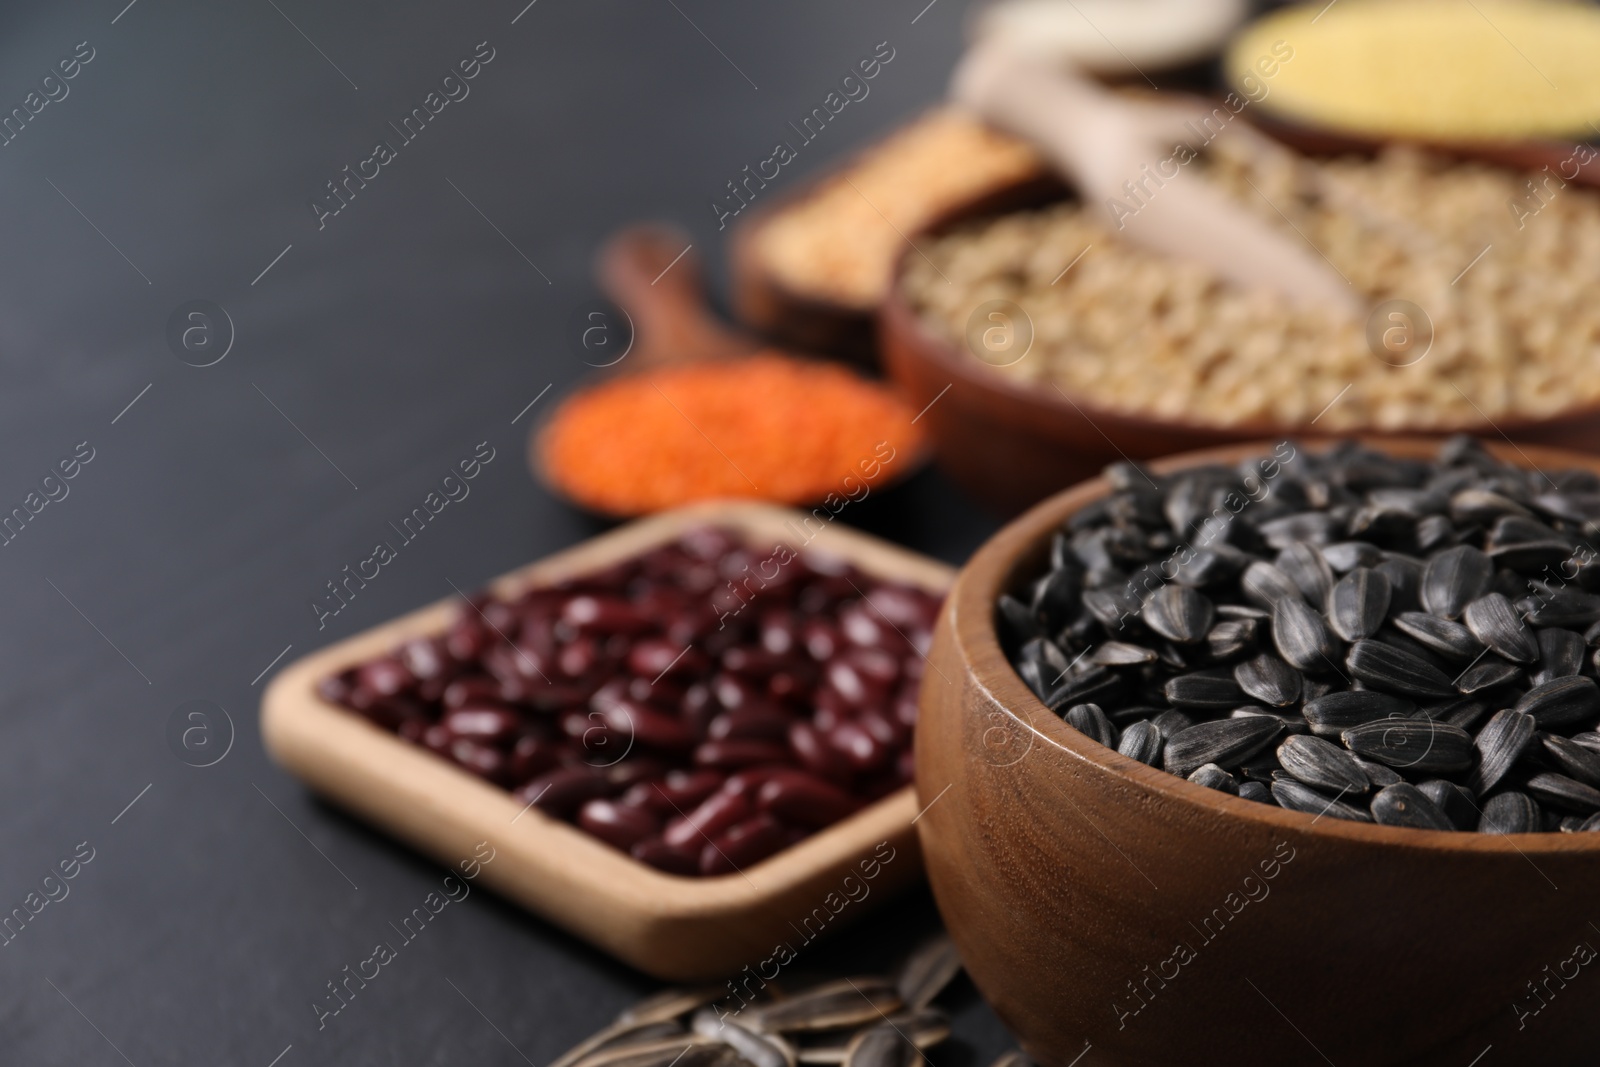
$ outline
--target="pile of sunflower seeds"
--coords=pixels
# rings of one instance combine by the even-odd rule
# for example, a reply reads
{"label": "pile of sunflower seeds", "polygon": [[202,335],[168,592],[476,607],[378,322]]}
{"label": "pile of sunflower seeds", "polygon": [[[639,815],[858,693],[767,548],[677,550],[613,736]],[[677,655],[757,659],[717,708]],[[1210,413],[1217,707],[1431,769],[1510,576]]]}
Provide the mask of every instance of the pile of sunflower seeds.
{"label": "pile of sunflower seeds", "polygon": [[1427,829],[1505,833],[1600,830],[1600,651],[1600,521],[1600,477],[1587,471],[1528,471],[1505,465],[1468,437],[1446,441],[1434,462],[1395,458],[1349,442],[1315,455],[1285,442],[1271,457],[1159,476],[1127,462],[1106,469],[1112,492],[1073,515],[1052,540],[1049,572],[997,603],[997,626],[1015,668],[1040,699],[1080,732],[1135,759],[1227,793],[1316,815]]}
{"label": "pile of sunflower seeds", "polygon": [[[623,1011],[614,1022],[564,1054],[550,1067],[798,1067],[803,1064],[855,1067],[917,1067],[924,1062],[923,1051],[945,1040],[950,1034],[949,1018],[932,1003],[962,968],[949,937],[940,935],[915,950],[892,976],[856,976],[790,988],[768,981],[756,1001],[744,1002],[731,995],[728,986],[666,990]],[[744,1006],[736,1011],[714,1006],[717,1001]]]}

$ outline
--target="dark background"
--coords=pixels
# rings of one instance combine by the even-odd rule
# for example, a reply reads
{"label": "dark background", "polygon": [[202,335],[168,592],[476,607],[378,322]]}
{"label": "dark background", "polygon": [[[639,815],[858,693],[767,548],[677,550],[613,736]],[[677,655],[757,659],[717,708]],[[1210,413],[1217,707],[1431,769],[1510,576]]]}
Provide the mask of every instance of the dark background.
{"label": "dark background", "polygon": [[[95,56],[0,154],[0,514],[16,506],[82,441],[95,457],[0,555],[0,914],[10,912],[82,841],[95,858],[0,954],[0,1062],[36,1064],[271,1064],[368,1064],[545,1063],[656,984],[482,891],[452,908],[320,1034],[310,1002],[433,888],[444,872],[321,804],[265,758],[257,731],[258,675],[325,644],[580,540],[600,528],[534,484],[523,457],[528,425],[585,374],[568,322],[599,302],[589,272],[596,246],[620,225],[658,217],[686,226],[721,287],[725,247],[709,202],[883,40],[897,51],[863,102],[849,106],[775,183],[774,195],[920,110],[939,94],[960,43],[962,0],[779,3],[718,0],[538,0],[513,23],[526,0],[433,4],[101,0],[0,13],[0,114],[16,106],[83,40]],[[933,471],[844,515],[844,519],[953,562],[960,562],[996,525]],[[308,603],[485,439],[498,455],[470,490],[320,632]],[[306,202],[380,138],[482,40],[494,61],[321,232]],[[819,947],[799,966],[873,968],[936,921],[925,894],[863,923],[874,936]],[[237,333],[226,359],[203,369],[181,363],[165,339],[168,316],[198,298],[223,305]],[[174,708],[194,699],[225,707],[237,734],[228,756],[206,769],[181,763],[165,736]],[[958,1040],[937,1056],[942,1064],[985,1064],[1008,1039],[969,988],[955,990]],[[511,420],[550,383],[554,387],[517,426]]]}

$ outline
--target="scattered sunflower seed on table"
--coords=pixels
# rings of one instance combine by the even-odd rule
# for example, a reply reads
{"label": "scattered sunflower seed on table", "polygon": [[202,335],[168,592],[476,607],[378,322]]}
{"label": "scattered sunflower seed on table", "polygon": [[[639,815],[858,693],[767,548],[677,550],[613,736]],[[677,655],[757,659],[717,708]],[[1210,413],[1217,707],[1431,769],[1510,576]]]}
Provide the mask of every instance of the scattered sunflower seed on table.
{"label": "scattered sunflower seed on table", "polygon": [[[950,938],[941,934],[923,943],[890,975],[851,976],[794,987],[779,979],[752,983],[736,978],[724,985],[664,990],[622,1011],[613,1022],[555,1060],[549,1067],[795,1067],[804,1064],[850,1067],[916,1067],[924,1062],[923,1052],[950,1037],[950,1019],[932,1003],[962,969]],[[1033,1067],[1019,1051],[1001,1057],[1007,1067]]]}
{"label": "scattered sunflower seed on table", "polygon": [[1078,510],[1053,536],[1047,572],[999,597],[995,620],[1012,665],[1041,701],[1082,734],[1124,755],[1213,789],[1309,814],[1414,828],[1505,833],[1600,830],[1600,550],[1600,477],[1586,470],[1524,470],[1499,461],[1472,438],[1445,441],[1433,461],[1399,458],[1347,441],[1317,455],[1284,442],[1271,456],[1159,475],[1129,462],[1107,467],[1108,495]]}

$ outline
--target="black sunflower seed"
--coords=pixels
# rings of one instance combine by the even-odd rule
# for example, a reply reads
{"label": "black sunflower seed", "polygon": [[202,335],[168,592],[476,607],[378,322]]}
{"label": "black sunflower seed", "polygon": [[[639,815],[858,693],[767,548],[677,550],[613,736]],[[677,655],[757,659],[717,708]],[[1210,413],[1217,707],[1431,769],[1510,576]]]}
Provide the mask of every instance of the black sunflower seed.
{"label": "black sunflower seed", "polygon": [[1471,736],[1459,728],[1425,719],[1397,719],[1371,722],[1342,731],[1341,738],[1346,747],[1357,754],[1415,774],[1449,774],[1465,770],[1473,764],[1476,755]]}
{"label": "black sunflower seed", "polygon": [[1460,662],[1472,661],[1483,652],[1483,645],[1465,625],[1424,612],[1405,612],[1394,616],[1393,623],[1396,628],[1431,651],[1448,659]]}
{"label": "black sunflower seed", "polygon": [[1098,704],[1082,703],[1069,708],[1064,717],[1067,723],[1080,732],[1107,747],[1117,748],[1117,730]]}
{"label": "black sunflower seed", "polygon": [[1211,601],[1194,589],[1169,583],[1145,599],[1141,616],[1145,624],[1156,633],[1180,644],[1188,644],[1203,640],[1212,623],[1214,611]]}
{"label": "black sunflower seed", "polygon": [[1362,794],[1370,788],[1370,780],[1354,756],[1349,752],[1320,737],[1305,735],[1289,736],[1278,747],[1276,754],[1282,768],[1297,780],[1314,788],[1342,794]]}
{"label": "black sunflower seed", "polygon": [[1460,524],[1489,524],[1506,515],[1531,517],[1531,512],[1520,504],[1504,495],[1486,489],[1468,488],[1458,492],[1451,498],[1449,508],[1452,519]]}
{"label": "black sunflower seed", "polygon": [[1244,695],[1228,669],[1216,668],[1176,676],[1166,681],[1163,692],[1166,698],[1171,704],[1188,707],[1222,709],[1229,708],[1243,702]]}
{"label": "black sunflower seed", "polygon": [[1272,633],[1274,644],[1283,659],[1299,670],[1320,673],[1336,670],[1339,648],[1323,621],[1322,617],[1300,600],[1285,598],[1278,601],[1273,610]]}
{"label": "black sunflower seed", "polygon": [[1270,787],[1271,795],[1278,804],[1286,809],[1309,813],[1319,817],[1325,815],[1357,822],[1372,822],[1371,816],[1367,811],[1338,799],[1326,796],[1296,780],[1276,780]]}
{"label": "black sunflower seed", "polygon": [[1382,572],[1362,567],[1357,567],[1348,572],[1334,587],[1329,596],[1327,615],[1334,631],[1348,642],[1373,636],[1382,624],[1389,608],[1391,593],[1389,581]]}
{"label": "black sunflower seed", "polygon": [[1536,627],[1559,626],[1570,627],[1587,626],[1600,620],[1600,597],[1569,586],[1564,586],[1545,593],[1530,596],[1517,602],[1517,608],[1529,624]]}
{"label": "black sunflower seed", "polygon": [[1383,561],[1384,553],[1376,545],[1362,541],[1347,541],[1320,546],[1320,553],[1335,573],[1344,574],[1356,568],[1373,568]]}
{"label": "black sunflower seed", "polygon": [[1600,830],[1600,812],[1589,816],[1578,825],[1576,832],[1592,832]]}
{"label": "black sunflower seed", "polygon": [[1239,784],[1233,776],[1214,763],[1208,763],[1196,769],[1187,776],[1189,781],[1207,788],[1236,795],[1239,791]]}
{"label": "black sunflower seed", "polygon": [[1171,735],[1167,740],[1163,757],[1164,768],[1170,772],[1185,777],[1204,764],[1237,765],[1267,746],[1284,728],[1276,717],[1263,715],[1203,722]]}
{"label": "black sunflower seed", "polygon": [[1344,662],[1355,677],[1373,688],[1399,696],[1418,697],[1451,697],[1456,691],[1451,679],[1423,659],[1393,645],[1367,638],[1354,644]]}
{"label": "black sunflower seed", "polygon": [[1002,626],[1002,632],[1019,646],[1031,639],[1042,636],[1043,630],[1041,621],[1031,608],[1017,599],[1008,595],[1002,595],[997,602],[997,608]]}
{"label": "black sunflower seed", "polygon": [[1239,785],[1239,794],[1242,798],[1261,803],[1276,804],[1269,789],[1265,784],[1255,781],[1247,781]]}
{"label": "black sunflower seed", "polygon": [[1194,725],[1194,720],[1183,712],[1176,709],[1169,709],[1154,717],[1151,721],[1158,729],[1164,740],[1169,740],[1173,735]]}
{"label": "black sunflower seed", "polygon": [[1486,591],[1494,570],[1487,556],[1479,549],[1470,545],[1458,545],[1438,552],[1427,563],[1421,586],[1421,601],[1428,612],[1445,618],[1454,619],[1459,617],[1467,605]]}
{"label": "black sunflower seed", "polygon": [[1350,690],[1331,693],[1307,702],[1304,706],[1303,713],[1314,735],[1337,737],[1347,728],[1378,720],[1408,716],[1417,709],[1411,701],[1372,690]]}
{"label": "black sunflower seed", "polygon": [[1418,520],[1416,528],[1416,539],[1419,548],[1426,552],[1437,550],[1457,543],[1455,524],[1445,515],[1430,515]]}
{"label": "black sunflower seed", "polygon": [[1354,756],[1352,757],[1374,787],[1381,788],[1404,781],[1403,777],[1391,768],[1379,763],[1362,759]]}
{"label": "black sunflower seed", "polygon": [[1118,752],[1147,765],[1157,765],[1163,743],[1163,739],[1160,730],[1152,721],[1135,722],[1124,729],[1118,744]]}
{"label": "black sunflower seed", "polygon": [[1311,511],[1292,514],[1259,524],[1259,531],[1272,548],[1281,550],[1297,542],[1305,542],[1315,545],[1328,544],[1340,538],[1343,533],[1342,523],[1329,513],[1321,511]]}
{"label": "black sunflower seed", "polygon": [[1245,568],[1240,581],[1241,592],[1247,601],[1267,611],[1271,611],[1276,603],[1283,599],[1300,600],[1304,597],[1298,586],[1277,566],[1263,561],[1255,561]]}
{"label": "black sunflower seed", "polygon": [[1421,606],[1420,591],[1425,566],[1419,561],[1409,557],[1397,557],[1391,556],[1373,568],[1376,573],[1381,574],[1388,580],[1391,592],[1390,601],[1390,610],[1395,612],[1413,610]]}
{"label": "black sunflower seed", "polygon": [[1307,543],[1296,543],[1281,551],[1275,561],[1277,568],[1290,578],[1310,605],[1320,610],[1326,607],[1327,598],[1333,587],[1335,580],[1331,567],[1316,548]]}
{"label": "black sunflower seed", "polygon": [[1233,709],[1230,713],[1229,718],[1240,718],[1250,716],[1267,716],[1277,719],[1283,726],[1286,732],[1293,734],[1303,734],[1309,732],[1309,724],[1300,716],[1287,709],[1271,709],[1250,705]]}
{"label": "black sunflower seed", "polygon": [[1547,758],[1563,773],[1572,778],[1591,786],[1600,787],[1600,752],[1585,745],[1561,736],[1545,733],[1539,735],[1538,740]]}
{"label": "black sunflower seed", "polygon": [[1089,662],[1097,665],[1110,667],[1139,665],[1154,662],[1157,658],[1157,654],[1147,647],[1116,641],[1108,641],[1095,648],[1088,658]]}
{"label": "black sunflower seed", "polygon": [[1470,732],[1493,710],[1495,704],[1481,697],[1469,696],[1461,699],[1430,706],[1425,710],[1429,717]]}
{"label": "black sunflower seed", "polygon": [[1536,631],[1539,648],[1538,668],[1530,675],[1534,686],[1559,678],[1574,676],[1581,671],[1587,648],[1584,638],[1574,631],[1556,628],[1547,628]]}
{"label": "black sunflower seed", "polygon": [[1431,830],[1448,831],[1455,829],[1453,823],[1438,806],[1416,787],[1405,782],[1384,787],[1371,800],[1371,813],[1374,821],[1380,824]]}
{"label": "black sunflower seed", "polygon": [[1561,540],[1561,535],[1552,527],[1534,518],[1514,515],[1504,515],[1494,521],[1486,539],[1486,546],[1490,551],[1510,545]]}
{"label": "black sunflower seed", "polygon": [[1532,715],[1541,729],[1569,728],[1592,718],[1600,711],[1600,689],[1592,679],[1584,676],[1575,676],[1555,679],[1530,689],[1515,705],[1516,710]]}
{"label": "black sunflower seed", "polygon": [[1494,565],[1530,575],[1540,574],[1547,568],[1559,565],[1571,555],[1572,547],[1562,540],[1545,540],[1514,543],[1490,549],[1487,554]]}
{"label": "black sunflower seed", "polygon": [[1296,702],[1300,698],[1302,678],[1298,672],[1276,657],[1267,652],[1237,664],[1233,669],[1233,676],[1240,689],[1247,695],[1268,705],[1285,706]]}
{"label": "black sunflower seed", "polygon": [[1512,791],[1498,794],[1484,803],[1478,825],[1478,832],[1490,834],[1505,834],[1534,832],[1540,828],[1542,813],[1535,801],[1524,793]]}
{"label": "black sunflower seed", "polygon": [[1534,662],[1540,655],[1540,646],[1532,630],[1525,624],[1505,596],[1499,593],[1488,593],[1469,604],[1464,611],[1463,620],[1473,636],[1506,659],[1523,664]]}
{"label": "black sunflower seed", "polygon": [[1142,607],[1138,598],[1124,584],[1088,590],[1081,596],[1084,606],[1108,633],[1122,633],[1131,621],[1137,617]]}
{"label": "black sunflower seed", "polygon": [[1536,731],[1536,725],[1532,716],[1512,709],[1505,709],[1494,714],[1479,732],[1474,742],[1479,754],[1478,765],[1467,781],[1468,788],[1481,796],[1498,784],[1505,774],[1528,747]]}
{"label": "black sunflower seed", "polygon": [[1574,811],[1587,815],[1600,812],[1600,790],[1564,775],[1547,772],[1541,772],[1531,776],[1525,785],[1526,791],[1538,800],[1564,810]]}
{"label": "black sunflower seed", "polygon": [[1472,694],[1506,684],[1521,677],[1522,669],[1495,656],[1486,656],[1468,668],[1456,679],[1456,689],[1463,694]]}
{"label": "black sunflower seed", "polygon": [[1422,782],[1418,788],[1447,816],[1457,830],[1470,831],[1477,829],[1481,816],[1480,807],[1473,794],[1458,784],[1441,779],[1431,779]]}
{"label": "black sunflower seed", "polygon": [[1231,660],[1254,646],[1257,638],[1258,622],[1254,619],[1224,619],[1213,626],[1206,638],[1207,651],[1213,660],[1220,661]]}

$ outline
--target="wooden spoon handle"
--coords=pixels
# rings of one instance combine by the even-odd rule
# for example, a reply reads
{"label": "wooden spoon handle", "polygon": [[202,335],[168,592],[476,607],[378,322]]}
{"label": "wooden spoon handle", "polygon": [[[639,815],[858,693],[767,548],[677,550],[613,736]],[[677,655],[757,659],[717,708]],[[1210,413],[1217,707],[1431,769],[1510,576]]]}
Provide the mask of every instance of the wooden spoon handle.
{"label": "wooden spoon handle", "polygon": [[598,258],[598,279],[606,295],[630,317],[635,331],[629,362],[636,365],[659,365],[706,359],[734,358],[749,354],[756,346],[719,323],[708,311],[699,265],[684,232],[663,225],[642,225],[622,230],[605,243]]}

